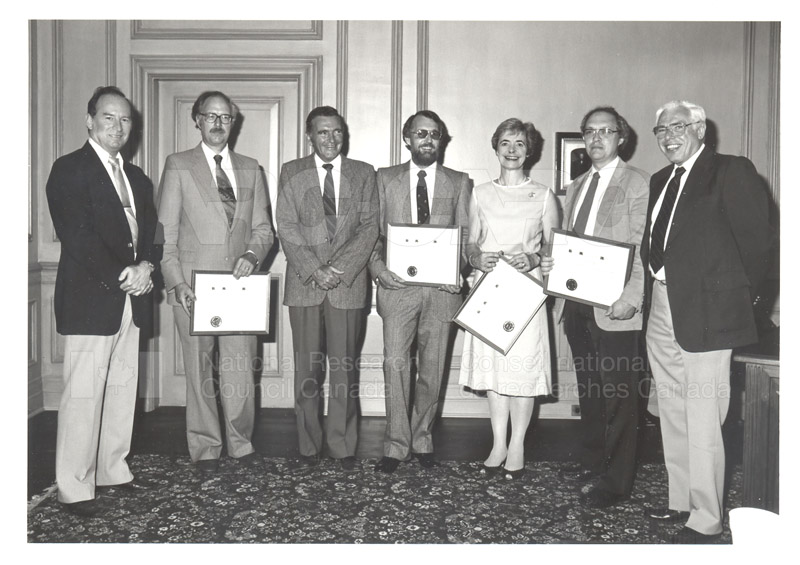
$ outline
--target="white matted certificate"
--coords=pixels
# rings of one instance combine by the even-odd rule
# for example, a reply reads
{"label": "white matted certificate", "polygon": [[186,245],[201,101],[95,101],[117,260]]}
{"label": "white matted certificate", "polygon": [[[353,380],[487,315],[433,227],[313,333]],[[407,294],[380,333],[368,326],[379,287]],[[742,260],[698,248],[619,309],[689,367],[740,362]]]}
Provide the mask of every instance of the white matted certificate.
{"label": "white matted certificate", "polygon": [[270,273],[253,272],[250,276],[235,279],[230,271],[197,271],[192,272],[192,288],[196,296],[191,311],[191,335],[267,334],[269,330],[269,309]]}
{"label": "white matted certificate", "polygon": [[544,303],[547,297],[543,291],[542,283],[530,274],[517,271],[504,256],[491,271],[485,274],[475,285],[465,301],[454,316],[454,321],[475,336],[504,355],[509,351],[527,326]]}
{"label": "white matted certificate", "polygon": [[630,275],[633,261],[634,245],[595,237],[582,235],[554,228],[551,233],[550,254],[554,260],[553,268],[545,278],[545,292],[549,295],[561,297],[597,307],[608,307],[619,298]]}
{"label": "white matted certificate", "polygon": [[437,286],[446,285],[461,285],[460,271],[461,267],[461,228],[457,226],[418,224],[395,224],[389,223],[387,227],[386,242],[386,264],[388,269],[403,279],[405,284]]}

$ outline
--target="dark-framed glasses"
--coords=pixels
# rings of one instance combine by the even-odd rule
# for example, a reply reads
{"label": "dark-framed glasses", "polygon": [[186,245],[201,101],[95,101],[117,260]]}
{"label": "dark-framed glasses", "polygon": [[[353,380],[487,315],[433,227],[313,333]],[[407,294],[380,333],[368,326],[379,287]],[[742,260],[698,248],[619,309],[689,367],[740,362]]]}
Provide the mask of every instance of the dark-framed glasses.
{"label": "dark-framed glasses", "polygon": [[654,135],[658,137],[662,137],[666,135],[667,131],[675,135],[682,135],[687,127],[694,124],[700,123],[700,121],[694,121],[696,122],[686,123],[681,122],[669,124],[665,126],[657,126],[653,128]]}
{"label": "dark-framed glasses", "polygon": [[205,122],[210,123],[215,123],[219,119],[222,124],[230,124],[233,120],[233,116],[229,114],[203,113],[198,113],[198,115],[202,116]]}
{"label": "dark-framed glasses", "polygon": [[442,135],[439,130],[435,130],[417,129],[412,133],[419,139],[425,139],[430,135],[433,140],[437,140],[441,139]]}
{"label": "dark-framed glasses", "polygon": [[600,138],[605,139],[611,137],[615,133],[620,131],[606,127],[596,129],[588,128],[583,130],[582,133],[584,139],[592,139],[597,134]]}

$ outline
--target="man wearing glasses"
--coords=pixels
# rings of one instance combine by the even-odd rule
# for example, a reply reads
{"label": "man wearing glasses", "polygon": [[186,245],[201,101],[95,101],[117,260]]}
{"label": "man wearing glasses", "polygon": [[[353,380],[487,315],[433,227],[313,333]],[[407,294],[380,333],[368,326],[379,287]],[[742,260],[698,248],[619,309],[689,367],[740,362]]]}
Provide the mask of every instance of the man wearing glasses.
{"label": "man wearing glasses", "polygon": [[[587,506],[598,508],[613,506],[630,496],[634,478],[639,408],[639,375],[644,368],[639,345],[642,325],[643,267],[636,248],[630,277],[618,299],[607,308],[594,307],[571,300],[556,299],[555,320],[562,320],[575,364],[582,429],[582,451],[580,468],[562,473],[565,479],[583,483],[594,481],[585,491]],[[649,174],[629,165],[619,157],[631,136],[629,124],[613,107],[598,107],[588,112],[582,120],[581,131],[592,167],[567,187],[563,227],[576,233],[639,246],[643,235],[648,197]],[[554,264],[551,257],[543,257],[542,270],[545,275]]]}
{"label": "man wearing glasses", "polygon": [[257,160],[234,153],[228,146],[228,140],[239,110],[223,92],[208,91],[201,94],[192,107],[191,116],[202,138],[201,143],[193,149],[171,155],[167,158],[160,183],[159,218],[164,235],[163,277],[183,350],[187,386],[186,401],[187,439],[191,460],[202,474],[216,473],[223,445],[212,373],[214,368],[218,369],[220,397],[225,425],[225,442],[228,455],[245,464],[255,463],[256,457],[251,441],[254,421],[254,359],[256,355],[256,337],[251,335],[190,336],[190,315],[196,297],[191,288],[192,270],[230,271],[235,278],[247,277],[257,269],[271,247],[274,237],[267,208],[269,200],[262,171]]}
{"label": "man wearing glasses", "polygon": [[[424,469],[436,465],[433,454],[432,429],[437,410],[452,317],[462,301],[460,287],[453,285],[434,287],[405,285],[402,274],[389,271],[385,262],[387,223],[450,225],[460,225],[466,239],[468,226],[469,175],[442,166],[440,161],[450,137],[446,126],[436,113],[424,109],[409,117],[402,130],[404,142],[411,153],[411,162],[378,170],[377,175],[381,234],[370,259],[369,269],[377,287],[377,310],[383,321],[386,428],[384,443],[384,457],[374,466],[377,472],[393,473],[401,462],[408,460],[413,453]],[[411,399],[411,370],[410,350],[415,339],[417,344],[417,378]]]}
{"label": "man wearing glasses", "polygon": [[768,268],[772,239],[766,190],[752,163],[747,158],[718,154],[705,144],[706,118],[704,109],[687,101],[672,101],[657,110],[654,132],[659,148],[671,164],[652,176],[646,228],[640,252],[646,272],[645,322],[647,350],[657,389],[665,463],[668,471],[669,507],[650,514],[653,519],[687,522],[671,540],[676,543],[711,543],[721,534],[725,456],[721,429],[728,410],[731,349],[758,341],[752,303]]}

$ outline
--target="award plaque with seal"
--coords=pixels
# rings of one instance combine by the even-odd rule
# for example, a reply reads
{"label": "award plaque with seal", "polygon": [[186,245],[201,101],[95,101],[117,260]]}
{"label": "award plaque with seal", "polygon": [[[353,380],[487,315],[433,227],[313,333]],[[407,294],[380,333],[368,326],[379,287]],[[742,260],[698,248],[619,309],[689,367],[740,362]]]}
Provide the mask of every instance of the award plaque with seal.
{"label": "award plaque with seal", "polygon": [[545,294],[561,297],[597,307],[608,307],[619,298],[630,276],[633,261],[634,245],[611,241],[606,239],[583,235],[559,229],[552,229],[548,254],[553,257],[554,263],[550,272],[544,279]]}
{"label": "award plaque with seal", "polygon": [[192,288],[197,298],[192,305],[190,335],[220,335],[249,334],[256,335],[269,333],[270,273],[253,272],[250,276],[237,279],[228,271],[196,271],[192,275]]}
{"label": "award plaque with seal", "polygon": [[517,271],[504,255],[491,271],[482,276],[472,289],[465,301],[456,313],[453,320],[476,337],[501,353],[506,355],[546,300],[541,282],[530,274]]}
{"label": "award plaque with seal", "polygon": [[411,285],[437,286],[448,285],[461,286],[460,271],[461,267],[462,231],[458,226],[403,224],[395,224],[389,223],[387,227],[386,240],[386,264],[388,269],[403,279],[404,284]]}

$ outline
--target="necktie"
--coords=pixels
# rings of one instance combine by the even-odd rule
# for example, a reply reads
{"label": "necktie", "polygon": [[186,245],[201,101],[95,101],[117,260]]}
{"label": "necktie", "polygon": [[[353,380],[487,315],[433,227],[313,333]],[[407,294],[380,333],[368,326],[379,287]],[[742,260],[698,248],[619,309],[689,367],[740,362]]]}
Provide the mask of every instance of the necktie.
{"label": "necktie", "polygon": [[666,233],[671,215],[675,205],[680,185],[680,179],[685,170],[683,167],[678,167],[673,177],[668,184],[657,218],[652,228],[649,258],[650,265],[654,273],[658,272],[663,265],[663,254],[665,246]]}
{"label": "necktie", "polygon": [[416,189],[417,195],[417,214],[418,224],[426,224],[429,222],[430,212],[428,197],[427,185],[425,180],[426,172],[421,169],[418,173],[418,178],[419,178]]}
{"label": "necktie", "polygon": [[221,167],[222,155],[214,155],[214,159],[216,164],[215,173],[218,188],[218,192],[230,226],[232,223],[236,206],[236,199],[229,179],[225,172]]}
{"label": "necktie", "polygon": [[323,205],[329,237],[329,241],[332,242],[336,231],[337,218],[336,213],[335,194],[333,177],[332,173],[333,165],[328,163],[322,165],[326,170],[326,176],[324,180],[323,199]]}
{"label": "necktie", "polygon": [[119,197],[124,209],[131,233],[134,252],[137,248],[138,232],[138,225],[131,203],[128,193],[124,177],[115,157],[111,157],[108,161],[112,169],[114,184]]}
{"label": "necktie", "polygon": [[589,215],[597,188],[600,176],[599,172],[595,172],[593,176],[575,221],[573,228],[574,231],[579,234],[584,235]]}

